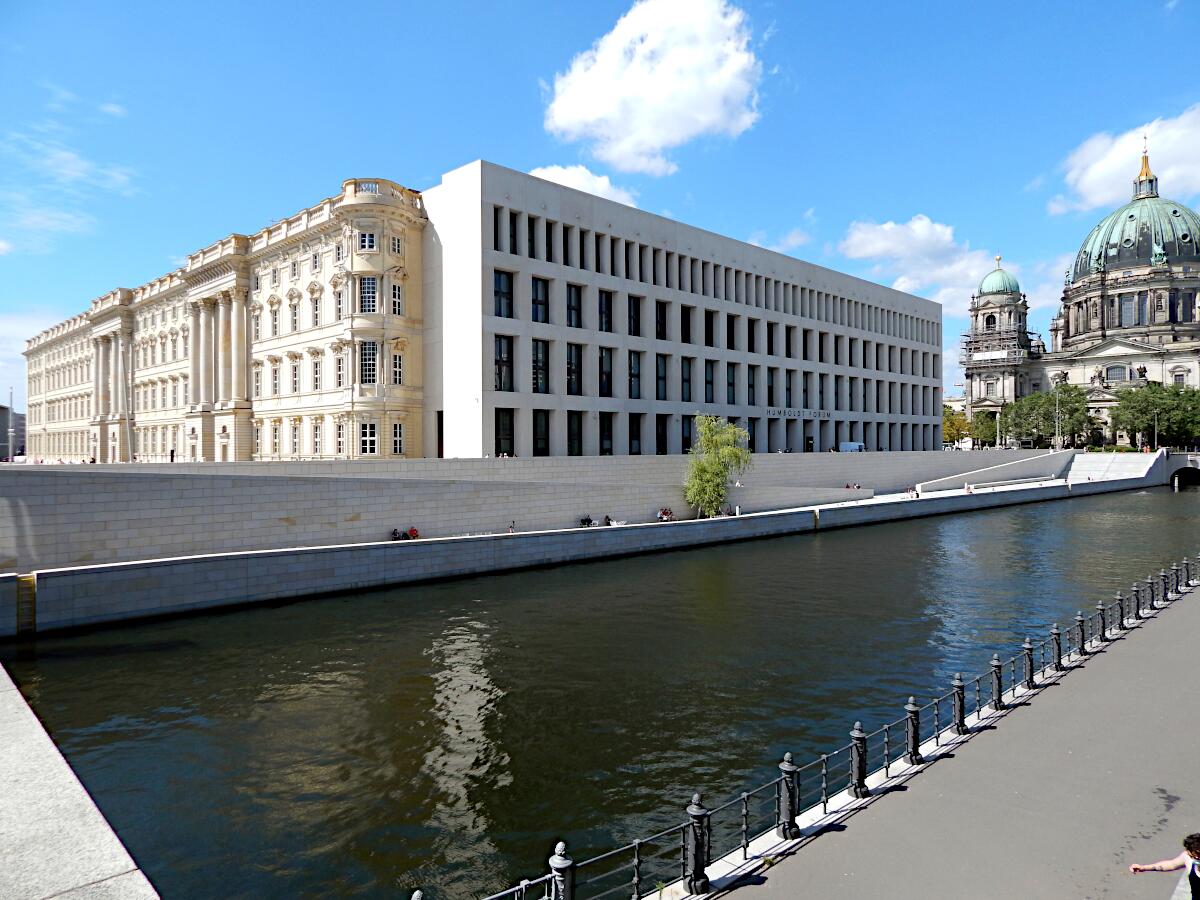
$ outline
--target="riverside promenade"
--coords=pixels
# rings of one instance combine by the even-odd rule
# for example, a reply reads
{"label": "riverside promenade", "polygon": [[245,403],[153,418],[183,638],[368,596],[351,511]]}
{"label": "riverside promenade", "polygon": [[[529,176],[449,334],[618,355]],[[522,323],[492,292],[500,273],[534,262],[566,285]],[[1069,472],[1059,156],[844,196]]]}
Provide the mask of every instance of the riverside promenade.
{"label": "riverside promenade", "polygon": [[954,747],[949,756],[918,770],[771,866],[726,891],[742,900],[765,898],[961,897],[986,898],[1178,898],[1179,873],[1128,874],[1130,862],[1152,862],[1179,854],[1183,835],[1200,830],[1200,768],[1196,761],[1195,646],[1200,630],[1200,588],[1195,588],[1145,622],[1109,642],[1048,685],[1024,697],[993,724]]}

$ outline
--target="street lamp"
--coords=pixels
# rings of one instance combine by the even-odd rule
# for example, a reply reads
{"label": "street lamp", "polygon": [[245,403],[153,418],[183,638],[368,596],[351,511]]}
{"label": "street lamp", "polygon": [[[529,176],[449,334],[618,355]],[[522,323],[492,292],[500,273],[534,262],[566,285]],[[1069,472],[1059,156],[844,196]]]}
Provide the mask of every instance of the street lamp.
{"label": "street lamp", "polygon": [[1055,450],[1062,450],[1062,441],[1060,419],[1060,385],[1056,384],[1054,389],[1055,405]]}

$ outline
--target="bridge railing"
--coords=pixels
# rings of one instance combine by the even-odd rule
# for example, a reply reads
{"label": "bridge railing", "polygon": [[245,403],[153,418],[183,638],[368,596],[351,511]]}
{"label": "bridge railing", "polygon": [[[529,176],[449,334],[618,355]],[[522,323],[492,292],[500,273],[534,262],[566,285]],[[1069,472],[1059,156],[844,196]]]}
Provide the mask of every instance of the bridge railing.
{"label": "bridge railing", "polygon": [[548,862],[549,873],[489,896],[484,900],[601,900],[605,898],[639,898],[658,893],[665,886],[683,882],[690,894],[707,894],[712,888],[705,871],[715,859],[750,860],[752,843],[773,831],[782,841],[802,836],[798,818],[817,821],[809,833],[820,832],[818,811],[825,816],[833,803],[869,797],[868,781],[891,778],[894,769],[906,770],[926,762],[922,752],[978,730],[984,718],[1007,708],[1015,699],[1067,669],[1065,663],[1083,658],[1148,614],[1180,596],[1184,589],[1200,582],[1200,554],[1153,573],[1107,601],[1098,602],[1087,616],[1081,609],[1064,629],[1055,623],[1048,636],[1035,643],[1027,636],[1016,654],[1006,659],[994,653],[987,670],[973,677],[954,676],[949,691],[919,705],[912,696],[904,706],[905,715],[868,733],[856,722],[849,743],[798,766],[789,752],[776,767],[778,775],[711,809],[704,806],[702,794],[696,792],[686,810],[687,819],[667,829],[577,863],[560,841]]}

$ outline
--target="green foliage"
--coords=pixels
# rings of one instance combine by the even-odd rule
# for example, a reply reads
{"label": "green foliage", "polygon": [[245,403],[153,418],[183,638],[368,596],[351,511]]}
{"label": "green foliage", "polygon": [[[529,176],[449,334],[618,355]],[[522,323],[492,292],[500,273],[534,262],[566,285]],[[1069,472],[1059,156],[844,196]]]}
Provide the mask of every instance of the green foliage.
{"label": "green foliage", "polygon": [[995,417],[989,413],[981,413],[971,417],[969,421],[970,436],[976,442],[986,445],[996,443],[996,424]]}
{"label": "green foliage", "polygon": [[690,462],[684,486],[685,501],[703,516],[717,516],[725,502],[730,479],[745,471],[751,465],[752,457],[747,447],[748,432],[722,418],[714,416],[697,416],[695,420],[697,440],[690,452]]}
{"label": "green foliage", "polygon": [[1049,446],[1056,434],[1056,418],[1059,431],[1065,443],[1076,444],[1091,431],[1095,424],[1088,412],[1086,394],[1082,388],[1072,385],[1058,385],[1053,391],[1034,393],[1005,406],[1000,414],[1000,430],[1007,436],[1023,440],[1030,440],[1040,446]]}
{"label": "green foliage", "polygon": [[1127,432],[1131,439],[1138,435],[1142,444],[1153,444],[1156,425],[1158,444],[1190,444],[1200,432],[1200,390],[1185,387],[1167,386],[1152,382],[1141,386],[1119,390],[1117,405],[1110,411],[1110,421],[1115,430]]}
{"label": "green foliage", "polygon": [[969,423],[965,413],[952,410],[949,406],[943,405],[943,442],[953,444],[970,435]]}

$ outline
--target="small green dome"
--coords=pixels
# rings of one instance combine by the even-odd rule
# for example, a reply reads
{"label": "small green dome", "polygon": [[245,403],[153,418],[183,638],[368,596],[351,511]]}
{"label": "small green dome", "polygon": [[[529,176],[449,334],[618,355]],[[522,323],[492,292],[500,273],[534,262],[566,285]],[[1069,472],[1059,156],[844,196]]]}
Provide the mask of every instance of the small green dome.
{"label": "small green dome", "polygon": [[981,282],[977,291],[977,295],[996,294],[1020,294],[1019,284],[1015,277],[999,267],[1000,256],[996,256],[997,268],[986,275]]}

